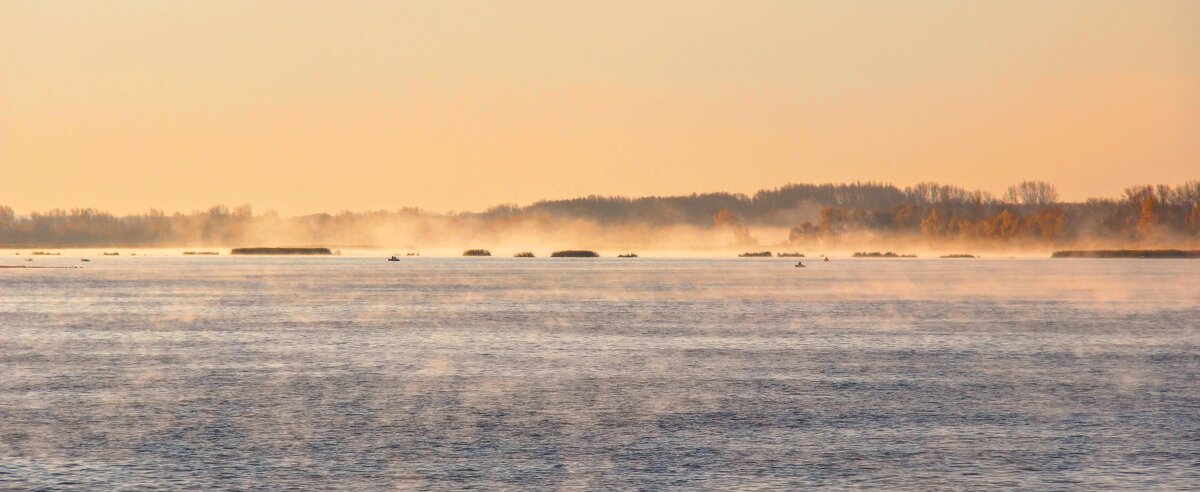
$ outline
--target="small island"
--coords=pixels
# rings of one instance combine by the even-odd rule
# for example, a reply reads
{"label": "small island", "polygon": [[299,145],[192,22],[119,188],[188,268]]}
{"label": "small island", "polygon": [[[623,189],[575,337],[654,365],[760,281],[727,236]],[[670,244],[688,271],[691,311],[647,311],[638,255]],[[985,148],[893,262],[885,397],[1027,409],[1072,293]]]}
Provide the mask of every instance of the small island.
{"label": "small island", "polygon": [[586,250],[564,250],[560,251],[556,251],[551,254],[551,257],[599,257],[600,255],[594,251]]}
{"label": "small island", "polygon": [[470,249],[463,252],[461,256],[491,256],[491,251],[484,249]]}
{"label": "small island", "polygon": [[632,253],[620,254],[619,253],[618,258],[636,258],[639,256],[635,253],[630,252]]}
{"label": "small island", "polygon": [[802,258],[806,256],[802,253],[796,252],[789,252],[791,253],[783,252],[779,252],[775,255],[778,257],[793,257]]}
{"label": "small island", "polygon": [[513,255],[514,257],[519,258],[531,258],[535,257],[534,253],[526,251],[527,252],[519,252]]}
{"label": "small island", "polygon": [[877,251],[875,252],[856,252],[851,256],[855,258],[916,258],[916,254],[899,254],[890,251],[883,253]]}
{"label": "small island", "polygon": [[186,255],[219,255],[219,252],[215,251],[186,251],[181,254]]}
{"label": "small island", "polygon": [[738,253],[738,257],[772,257],[773,255],[771,251],[761,251],[759,252],[747,252],[739,254]]}
{"label": "small island", "polygon": [[332,255],[333,253],[329,248],[323,247],[253,247],[249,248],[235,248],[231,250],[231,255]]}
{"label": "small island", "polygon": [[956,258],[978,258],[977,256],[970,254],[950,254],[941,256],[939,257],[945,259]]}
{"label": "small island", "polygon": [[1181,250],[1166,249],[1162,250],[1071,250],[1054,252],[1051,258],[1102,258],[1106,259],[1121,258],[1144,259],[1195,259],[1200,258],[1200,250]]}

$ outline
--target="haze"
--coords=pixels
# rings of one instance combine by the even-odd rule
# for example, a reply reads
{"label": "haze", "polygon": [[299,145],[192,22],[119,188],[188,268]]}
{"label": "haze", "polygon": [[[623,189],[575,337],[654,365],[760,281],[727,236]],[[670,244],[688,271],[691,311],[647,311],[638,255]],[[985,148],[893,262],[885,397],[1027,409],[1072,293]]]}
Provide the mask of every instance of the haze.
{"label": "haze", "polygon": [[748,192],[786,182],[886,181],[904,185],[933,180],[997,192],[1026,178],[1056,182],[1064,200],[1117,195],[1130,184],[1194,180],[1200,161],[1200,10],[1198,2],[595,2],[97,2],[4,1],[0,3],[0,201],[22,212],[84,205],[120,213],[203,209],[215,203],[248,203],[285,214],[417,206],[437,211],[482,209],[490,205],[595,194],[641,196],[713,191]]}

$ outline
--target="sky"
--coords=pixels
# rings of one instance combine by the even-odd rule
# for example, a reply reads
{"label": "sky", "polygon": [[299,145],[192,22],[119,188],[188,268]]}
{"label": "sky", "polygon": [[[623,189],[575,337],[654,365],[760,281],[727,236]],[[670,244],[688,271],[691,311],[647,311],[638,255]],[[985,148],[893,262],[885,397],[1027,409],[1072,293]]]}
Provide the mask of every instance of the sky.
{"label": "sky", "polygon": [[0,202],[22,213],[53,208],[91,207],[119,213],[191,211],[225,203],[290,214],[417,207],[435,211],[481,210],[491,205],[590,195],[669,195],[716,191],[748,193],[793,182],[883,181],[903,186],[931,180],[1001,193],[1007,185],[1030,179],[1054,182],[1063,198],[1116,197],[1129,185],[1200,180],[1200,1],[713,1],[495,2],[229,1],[0,1]]}

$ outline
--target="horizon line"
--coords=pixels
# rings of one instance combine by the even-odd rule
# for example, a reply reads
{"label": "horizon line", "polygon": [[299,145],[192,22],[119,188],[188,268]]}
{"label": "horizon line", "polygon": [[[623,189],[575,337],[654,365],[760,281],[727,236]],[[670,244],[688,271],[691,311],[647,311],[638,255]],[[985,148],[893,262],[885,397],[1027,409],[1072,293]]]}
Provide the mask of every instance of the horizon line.
{"label": "horizon line", "polygon": [[[775,187],[761,188],[751,193],[724,191],[707,191],[682,194],[644,195],[637,196],[596,194],[580,195],[564,198],[543,198],[524,204],[511,202],[492,204],[481,210],[435,210],[414,206],[402,206],[394,208],[356,209],[341,208],[334,212],[322,211],[304,213],[280,214],[274,207],[255,214],[253,202],[245,202],[229,205],[217,202],[205,208],[194,208],[186,212],[178,209],[170,211],[150,206],[140,212],[110,212],[96,207],[86,206],[55,207],[18,214],[14,208],[0,202],[0,209],[7,207],[15,212],[13,216],[27,218],[34,213],[85,210],[116,216],[127,216],[144,215],[151,212],[158,212],[164,215],[182,215],[203,213],[219,207],[235,210],[244,207],[249,207],[253,215],[268,215],[273,214],[290,218],[321,215],[336,215],[344,213],[403,212],[440,216],[479,214],[485,214],[499,208],[510,207],[518,209],[532,207],[540,204],[592,199],[617,199],[633,201],[648,199],[670,199],[700,196],[721,195],[750,199],[760,194],[795,187],[809,186],[816,187],[867,187],[872,186],[896,189],[901,192],[909,192],[924,185],[960,190],[970,194],[978,194],[984,199],[1002,203],[1017,203],[1005,201],[1002,194],[980,189],[970,189],[956,185],[932,181],[923,181],[902,187],[888,181],[857,181],[815,183],[791,182]],[[1161,183],[1128,185],[1125,190],[1144,187],[1156,188],[1162,186],[1182,187],[1200,182],[1200,177],[1172,185]],[[1083,204],[1095,200],[1119,200],[1121,196],[1111,197],[1088,197],[1081,200],[1055,200],[1051,203],[1062,205]],[[1009,186],[1010,189],[1024,183],[1034,183],[1055,186],[1050,182],[1025,180]]]}

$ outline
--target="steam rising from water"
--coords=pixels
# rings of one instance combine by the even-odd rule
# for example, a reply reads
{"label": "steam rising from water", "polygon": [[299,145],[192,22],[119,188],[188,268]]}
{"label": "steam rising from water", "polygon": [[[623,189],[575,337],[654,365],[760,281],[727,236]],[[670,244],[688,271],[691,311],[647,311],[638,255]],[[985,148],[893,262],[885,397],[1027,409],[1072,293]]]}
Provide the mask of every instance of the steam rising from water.
{"label": "steam rising from water", "polygon": [[122,257],[100,258],[81,270],[0,270],[0,473],[0,485],[18,488],[105,488],[119,486],[226,488],[342,487],[346,488],[661,487],[945,486],[1185,488],[1196,483],[1200,330],[1199,262],[1115,260],[837,260],[794,270],[790,260],[415,258],[389,263],[377,258]]}

